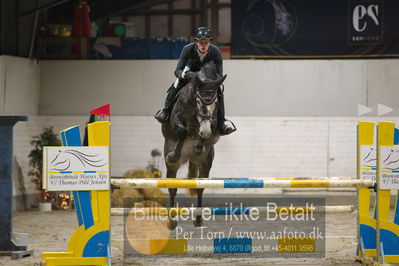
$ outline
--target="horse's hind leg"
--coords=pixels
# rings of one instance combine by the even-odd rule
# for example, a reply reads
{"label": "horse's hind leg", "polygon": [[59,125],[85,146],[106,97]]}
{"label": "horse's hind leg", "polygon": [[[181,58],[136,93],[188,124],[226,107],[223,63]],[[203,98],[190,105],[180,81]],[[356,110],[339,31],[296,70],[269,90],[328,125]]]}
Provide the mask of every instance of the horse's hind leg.
{"label": "horse's hind leg", "polygon": [[[189,162],[189,164],[187,178],[198,178],[199,176],[199,170],[196,164]],[[197,196],[197,189],[188,189],[189,193],[190,196],[192,197]]]}
{"label": "horse's hind leg", "polygon": [[196,164],[195,164],[190,161],[189,164],[187,178],[198,178],[199,172],[199,170]]}
{"label": "horse's hind leg", "polygon": [[[190,196],[194,196],[197,195],[197,207],[202,207],[202,198],[203,190],[205,189],[189,189],[189,192]],[[199,176],[199,170],[196,164],[195,164],[191,162],[189,164],[189,169],[187,177],[190,178],[198,178]],[[202,226],[202,221],[201,216],[196,216],[196,220],[193,222],[196,227],[198,227]]]}
{"label": "horse's hind leg", "polygon": [[[212,145],[208,154],[205,160],[201,165],[199,169],[199,177],[202,178],[208,178],[209,176],[210,169],[211,169],[214,157],[214,148]],[[197,189],[197,205],[198,207],[202,207],[202,197],[204,189]],[[196,220],[194,222],[194,226],[198,227],[202,226],[203,222],[201,216],[196,216]]]}
{"label": "horse's hind leg", "polygon": [[[202,207],[202,197],[204,189],[197,189],[197,207]],[[193,223],[195,227],[199,227],[202,226],[203,222],[202,220],[202,216],[196,216],[196,218],[194,222]]]}

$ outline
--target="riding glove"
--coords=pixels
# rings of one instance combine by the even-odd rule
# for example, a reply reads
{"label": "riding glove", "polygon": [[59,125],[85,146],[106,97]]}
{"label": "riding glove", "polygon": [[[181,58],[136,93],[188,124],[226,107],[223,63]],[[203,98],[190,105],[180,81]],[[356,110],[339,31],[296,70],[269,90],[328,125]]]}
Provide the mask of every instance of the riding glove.
{"label": "riding glove", "polygon": [[185,78],[188,80],[190,80],[194,78],[195,77],[195,73],[191,71],[187,71],[185,74]]}

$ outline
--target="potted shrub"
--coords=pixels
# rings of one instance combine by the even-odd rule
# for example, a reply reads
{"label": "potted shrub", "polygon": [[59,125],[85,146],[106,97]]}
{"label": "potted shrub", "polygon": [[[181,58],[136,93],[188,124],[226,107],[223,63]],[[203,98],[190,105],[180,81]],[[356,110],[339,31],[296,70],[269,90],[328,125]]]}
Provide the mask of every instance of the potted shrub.
{"label": "potted shrub", "polygon": [[58,137],[56,133],[54,133],[52,127],[45,127],[41,133],[32,137],[31,144],[35,147],[30,152],[28,156],[31,169],[28,174],[31,178],[32,182],[36,184],[36,188],[38,191],[38,196],[39,208],[46,210],[51,210],[51,206],[57,209],[65,209],[68,207],[70,199],[69,193],[55,192],[42,189],[42,173],[43,151],[43,146],[61,146],[61,142]]}

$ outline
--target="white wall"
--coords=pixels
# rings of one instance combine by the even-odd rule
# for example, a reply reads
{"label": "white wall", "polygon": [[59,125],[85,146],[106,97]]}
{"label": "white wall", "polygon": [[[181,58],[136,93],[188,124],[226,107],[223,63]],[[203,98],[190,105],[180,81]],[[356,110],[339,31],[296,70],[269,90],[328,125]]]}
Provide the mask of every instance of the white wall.
{"label": "white wall", "polygon": [[368,103],[371,107],[375,107],[379,103],[383,103],[397,110],[391,114],[394,115],[399,115],[398,108],[399,110],[399,78],[398,74],[399,66],[399,60],[369,60],[367,66],[367,95]]}
{"label": "white wall", "polygon": [[151,115],[156,109],[160,107],[162,101],[166,94],[167,89],[173,81],[173,70],[175,62],[170,60],[145,60],[127,61],[42,61],[40,103],[40,115],[80,115],[87,114],[87,111],[103,104],[110,103],[112,107],[112,113],[115,115]]}
{"label": "white wall", "polygon": [[[395,108],[399,107],[397,101],[399,94],[397,87],[399,83],[399,75],[396,75],[399,65],[399,59],[386,59],[382,60],[224,60],[224,71],[228,76],[225,82],[226,91],[225,93],[227,114],[237,116],[356,116],[358,103],[375,107],[379,102]],[[41,61],[40,115],[79,115],[86,114],[88,109],[107,103],[111,103],[113,115],[127,115],[150,116],[163,104],[167,89],[174,80],[173,72],[176,64],[176,60],[134,60],[116,61]],[[399,111],[391,114],[398,115]]]}
{"label": "white wall", "polygon": [[39,97],[40,69],[40,65],[33,60],[23,58],[8,56],[0,56],[0,114],[38,115]]}
{"label": "white wall", "polygon": [[[222,137],[215,147],[216,151],[215,158],[211,172],[212,177],[268,177],[338,176],[356,177],[356,117],[333,117],[329,118],[307,117],[281,117],[277,118],[257,117],[237,117],[233,117],[239,130],[230,136]],[[155,148],[163,150],[163,138],[160,130],[160,126],[152,117],[130,116],[113,116],[111,130],[111,173],[115,176],[121,176],[127,170],[146,167],[148,163],[151,150]],[[73,125],[80,125],[83,131],[88,116],[32,116],[30,121],[18,123],[15,127],[14,138],[14,153],[22,166],[28,193],[34,193],[34,187],[27,175],[29,169],[27,155],[32,148],[29,142],[32,136],[40,133],[44,126],[54,126],[55,131],[59,131]],[[399,118],[387,117],[380,117],[379,120],[388,120],[399,123]],[[183,167],[177,175],[184,178],[188,168]],[[165,177],[166,171],[163,162],[161,170]],[[260,193],[270,193],[271,191],[251,190]],[[378,121],[377,117],[371,117],[367,120]]]}
{"label": "white wall", "polygon": [[[0,56],[0,115],[28,115],[28,120],[32,115],[36,116],[38,114],[39,104],[40,65],[33,60],[9,56]],[[14,209],[20,209],[25,207],[22,202],[21,192],[25,186],[28,195],[27,196],[28,207],[34,198],[34,187],[27,175],[28,167],[27,157],[28,153],[24,152],[16,152],[14,157],[21,166],[23,171],[23,180],[18,179],[18,171],[17,164],[13,164],[14,186]],[[14,146],[22,146],[26,147],[29,145],[28,132],[22,132],[23,137],[14,138]],[[18,122],[17,125],[25,123],[26,122]]]}
{"label": "white wall", "polygon": [[[216,158],[211,172],[212,176],[355,176],[356,110],[357,103],[368,104],[373,108],[378,102],[397,108],[398,91],[395,87],[399,80],[396,74],[399,60],[387,60],[225,60],[225,73],[229,73],[226,82],[226,107],[228,115],[237,125],[238,131],[230,136],[223,137],[216,146]],[[127,170],[146,166],[150,157],[150,151],[155,148],[163,150],[163,140],[158,123],[152,118],[152,114],[159,108],[164,100],[166,89],[175,80],[172,73],[176,62],[168,60],[128,61],[42,61],[39,66],[26,59],[0,57],[1,109],[10,112],[17,108],[16,112],[30,115],[28,122],[20,122],[15,126],[14,153],[22,166],[28,193],[34,193],[34,187],[27,175],[29,168],[27,155],[32,148],[29,143],[33,135],[39,134],[44,126],[54,126],[57,131],[76,124],[84,126],[88,119],[88,110],[106,103],[111,103],[112,119],[112,175],[121,175]],[[379,118],[399,122],[395,111],[391,117]],[[39,83],[40,87],[40,107],[37,106]],[[185,169],[178,176],[185,176]]]}
{"label": "white wall", "polygon": [[[333,117],[329,118],[311,117],[249,117],[236,116],[232,117],[236,124],[238,131],[229,136],[222,137],[215,147],[216,151],[215,158],[211,172],[212,177],[241,177],[284,176],[288,177],[313,176],[346,176],[355,177],[356,171],[356,117]],[[111,163],[112,175],[119,176],[128,170],[147,166],[151,150],[155,148],[163,150],[163,139],[159,124],[152,117],[134,116],[112,116],[111,123]],[[55,132],[74,125],[80,125],[83,130],[89,116],[32,116],[29,122],[20,122],[15,127],[14,140],[14,152],[23,168],[23,172],[26,176],[29,169],[27,155],[33,147],[29,143],[32,136],[40,133],[44,126],[54,126]],[[187,170],[185,166],[179,173],[179,177],[185,177]],[[33,185],[27,177],[28,191],[34,191]],[[387,117],[382,117],[381,120],[387,119],[399,123],[399,118]],[[165,177],[166,171],[163,163],[161,169]],[[374,116],[369,120],[378,120]]]}

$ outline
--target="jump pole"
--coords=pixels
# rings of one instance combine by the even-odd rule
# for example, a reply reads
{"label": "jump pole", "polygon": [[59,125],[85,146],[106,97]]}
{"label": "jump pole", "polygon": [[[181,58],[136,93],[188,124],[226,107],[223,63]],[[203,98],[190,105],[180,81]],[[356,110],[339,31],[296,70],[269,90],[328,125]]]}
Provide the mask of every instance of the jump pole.
{"label": "jump pole", "polygon": [[111,180],[112,184],[116,186],[135,188],[188,188],[192,189],[199,188],[264,188],[343,188],[341,187],[351,188],[368,187],[370,188],[374,186],[374,182],[370,180],[358,180],[354,179],[350,180],[272,180],[248,180],[244,179],[230,180],[185,179],[178,179],[164,178],[162,179],[115,179]]}
{"label": "jump pole", "polygon": [[[217,177],[201,178],[197,178],[197,180],[337,180],[354,179],[353,177],[345,176],[333,176],[331,177]],[[126,177],[122,176],[113,176],[110,178],[115,179],[127,179]]]}
{"label": "jump pole", "polygon": [[304,206],[278,206],[277,208],[263,207],[233,207],[232,209],[228,207],[217,207],[171,208],[111,208],[111,215],[114,216],[140,215],[151,216],[164,216],[185,215],[194,216],[203,214],[205,212],[215,215],[220,215],[233,214],[237,215],[250,213],[251,211],[255,210],[261,214],[265,214],[274,212],[279,213],[294,213],[292,214],[303,213],[327,214],[354,213],[354,205],[345,205],[343,206],[316,206],[312,207]]}

